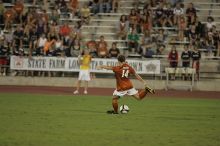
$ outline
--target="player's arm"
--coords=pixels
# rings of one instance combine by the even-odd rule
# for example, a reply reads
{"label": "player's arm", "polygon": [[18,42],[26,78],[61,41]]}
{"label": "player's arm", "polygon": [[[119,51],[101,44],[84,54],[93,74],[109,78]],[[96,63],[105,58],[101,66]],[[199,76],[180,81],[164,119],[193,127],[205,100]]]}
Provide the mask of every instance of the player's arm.
{"label": "player's arm", "polygon": [[98,68],[96,69],[104,69],[109,70],[113,70],[113,66],[109,66],[101,65],[96,67]]}
{"label": "player's arm", "polygon": [[145,85],[147,84],[140,75],[135,72],[134,75],[137,79]]}

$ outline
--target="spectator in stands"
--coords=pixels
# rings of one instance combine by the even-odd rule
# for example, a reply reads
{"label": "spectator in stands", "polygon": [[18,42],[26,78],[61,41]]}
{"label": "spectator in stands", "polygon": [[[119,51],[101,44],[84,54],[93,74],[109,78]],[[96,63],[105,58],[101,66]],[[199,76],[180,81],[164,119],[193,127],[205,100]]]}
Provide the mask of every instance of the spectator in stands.
{"label": "spectator in stands", "polygon": [[126,15],[122,15],[120,19],[119,23],[117,23],[117,30],[119,39],[125,40],[127,36],[129,26],[129,22],[127,20]]}
{"label": "spectator in stands", "polygon": [[174,15],[173,10],[170,3],[168,3],[166,9],[164,9],[163,20],[163,27],[172,27],[173,25],[173,21]]}
{"label": "spectator in stands", "polygon": [[184,17],[182,15],[179,19],[178,24],[178,35],[179,41],[183,41],[184,40],[184,36],[187,25],[187,24]]}
{"label": "spectator in stands", "polygon": [[195,45],[195,43],[198,37],[198,33],[196,31],[196,26],[195,25],[191,25],[191,27],[188,33],[189,39],[190,40],[190,44],[191,46]]}
{"label": "spectator in stands", "polygon": [[159,31],[155,33],[159,34],[156,36],[157,44],[160,45],[164,45],[164,43],[166,39],[165,34],[164,35],[165,30],[163,29],[159,29]]}
{"label": "spectator in stands", "polygon": [[152,22],[152,18],[151,13],[148,12],[148,9],[144,8],[146,9],[143,9],[143,13],[141,17],[141,31],[142,33],[146,30],[150,31],[152,28],[152,24],[153,26]]}
{"label": "spectator in stands", "polygon": [[1,75],[6,76],[6,74],[8,62],[9,49],[7,49],[4,45],[4,40],[0,40],[0,77]]}
{"label": "spectator in stands", "polygon": [[5,17],[3,17],[5,9],[3,4],[2,0],[0,0],[0,24],[4,24],[3,18]]}
{"label": "spectator in stands", "polygon": [[43,55],[43,49],[45,45],[46,41],[47,43],[47,39],[45,35],[46,34],[41,34],[41,35],[38,40],[37,43],[36,51],[36,55],[39,56]]}
{"label": "spectator in stands", "polygon": [[64,13],[64,15],[66,15],[68,11],[68,7],[66,1],[64,0],[57,0],[56,5],[57,3],[58,7],[57,6],[58,10],[59,13]]}
{"label": "spectator in stands", "polygon": [[187,22],[188,26],[195,23],[196,19],[196,10],[193,4],[194,3],[190,3],[189,2],[188,7],[186,10]]}
{"label": "spectator in stands", "polygon": [[[185,73],[187,73],[187,68],[191,67],[190,66],[190,64],[191,52],[189,50],[188,45],[184,45],[184,50],[181,54],[182,66],[184,69]],[[183,74],[183,79],[185,79],[186,81],[187,77],[188,76],[184,76],[188,74]]]}
{"label": "spectator in stands", "polygon": [[29,33],[30,29],[34,28],[35,27],[36,27],[37,20],[31,12],[29,11],[27,14],[27,19],[26,17],[25,24],[26,24],[24,29],[24,33],[27,34]]}
{"label": "spectator in stands", "polygon": [[207,21],[206,25],[207,31],[212,31],[210,30],[214,27],[212,26],[216,26],[216,23],[214,22],[214,18],[210,16],[207,18]]}
{"label": "spectator in stands", "polygon": [[39,15],[37,22],[37,27],[36,25],[37,29],[37,33],[40,35],[44,33],[47,34],[48,29],[47,24],[47,22],[45,18],[44,17],[40,17],[44,15]]}
{"label": "spectator in stands", "polygon": [[44,57],[45,56],[53,56],[54,52],[52,45],[55,43],[55,39],[52,39],[48,38],[44,45],[43,50]]}
{"label": "spectator in stands", "polygon": [[71,46],[71,50],[70,50],[71,52],[71,56],[76,57],[80,55],[82,45],[80,39],[76,38],[76,40],[75,38],[71,45],[70,48]]}
{"label": "spectator in stands", "polygon": [[59,32],[60,35],[62,36],[66,36],[71,35],[69,34],[73,31],[72,30],[68,24],[69,23],[63,23],[65,24],[61,26]]}
{"label": "spectator in stands", "polygon": [[99,13],[110,13],[111,7],[111,1],[109,0],[99,0]]}
{"label": "spectator in stands", "polygon": [[21,25],[18,25],[16,29],[13,34],[13,50],[14,48],[13,52],[16,54],[17,54],[19,49],[23,49],[23,43],[24,37],[24,33],[23,29]]}
{"label": "spectator in stands", "polygon": [[215,48],[214,52],[215,50],[214,55],[217,56],[218,56],[219,51],[218,48],[218,43],[220,39],[219,36],[219,30],[218,32],[215,28],[215,31],[213,28],[212,33],[213,33],[214,47]]}
{"label": "spectator in stands", "polygon": [[[164,55],[164,51],[166,47],[164,44],[159,44],[161,45],[157,45],[156,55]],[[160,58],[160,57],[159,56],[159,58]]]}
{"label": "spectator in stands", "polygon": [[170,53],[169,51],[168,59],[170,64],[170,68],[173,68],[173,72],[172,70],[173,74],[171,75],[171,79],[173,79],[174,81],[175,77],[175,69],[177,68],[178,64],[178,53],[176,49],[176,46],[172,46]]}
{"label": "spectator in stands", "polygon": [[77,13],[79,9],[79,4],[78,0],[70,0],[69,2],[69,6],[68,6],[70,10],[70,19],[72,19]]}
{"label": "spectator in stands", "polygon": [[132,53],[137,53],[138,52],[139,40],[139,36],[136,32],[136,29],[132,29],[131,33],[128,34],[128,44],[129,52]]}
{"label": "spectator in stands", "polygon": [[16,16],[16,22],[21,23],[22,23],[22,18],[24,7],[24,5],[22,0],[16,0],[16,2],[13,8],[15,10],[17,18]]}
{"label": "spectator in stands", "polygon": [[213,51],[214,51],[215,47],[214,41],[213,34],[212,32],[208,32],[208,33],[206,40],[206,44],[207,54],[209,56],[211,56]]}
{"label": "spectator in stands", "polygon": [[158,5],[158,6],[155,11],[155,17],[154,21],[156,26],[161,27],[162,27],[163,23],[164,8],[164,6],[162,2]]}
{"label": "spectator in stands", "polygon": [[55,23],[53,22],[58,23],[60,16],[58,10],[54,8],[53,10],[52,8],[51,15],[49,15],[49,20],[52,22],[50,23]]}
{"label": "spectator in stands", "polygon": [[92,40],[88,42],[87,41],[86,45],[90,52],[90,55],[94,58],[98,57],[97,48],[97,44],[95,40]]}
{"label": "spectator in stands", "polygon": [[52,22],[49,26],[49,33],[48,31],[47,37],[53,39],[57,39],[59,34],[58,33],[58,26],[56,22]]}
{"label": "spectator in stands", "polygon": [[200,64],[201,54],[196,45],[195,47],[194,45],[193,50],[191,55],[192,59],[192,69],[193,67],[196,71],[196,80],[199,80],[199,76]]}
{"label": "spectator in stands", "polygon": [[181,3],[177,3],[176,6],[173,11],[174,15],[174,23],[176,26],[179,20],[180,16],[184,15],[184,10],[185,9],[181,8]]}
{"label": "spectator in stands", "polygon": [[56,37],[58,38],[55,38],[54,47],[53,56],[62,56],[63,48],[63,42],[60,37]]}
{"label": "spectator in stands", "polygon": [[136,11],[134,10],[136,9],[131,9],[129,16],[129,24],[130,30],[133,29],[138,30],[140,29],[136,27],[138,27],[139,18],[140,18]]}
{"label": "spectator in stands", "polygon": [[11,25],[14,21],[15,16],[16,14],[14,10],[15,9],[9,8],[4,12],[4,30],[8,30],[11,26]]}
{"label": "spectator in stands", "polygon": [[106,58],[108,55],[107,43],[104,39],[104,36],[100,36],[100,40],[97,44],[98,48],[97,49],[98,57],[102,58]]}
{"label": "spectator in stands", "polygon": [[120,0],[112,0],[112,6],[111,4],[112,10],[112,12],[116,13],[118,10],[119,7],[120,9]]}
{"label": "spectator in stands", "polygon": [[116,57],[120,54],[120,50],[117,48],[117,44],[115,41],[114,43],[113,41],[112,46],[109,50],[109,54],[108,52],[110,58],[118,58]]}
{"label": "spectator in stands", "polygon": [[91,7],[91,11],[95,16],[98,12],[99,14],[99,0],[94,0],[89,2],[91,3],[89,4],[92,8]]}
{"label": "spectator in stands", "polygon": [[35,27],[32,27],[29,32],[28,36],[29,44],[29,57],[31,57],[34,50],[35,52],[36,50],[38,36],[37,31]]}
{"label": "spectator in stands", "polygon": [[80,10],[81,21],[83,25],[85,22],[85,24],[89,24],[90,18],[90,8],[88,7],[88,3],[85,2],[83,6]]}

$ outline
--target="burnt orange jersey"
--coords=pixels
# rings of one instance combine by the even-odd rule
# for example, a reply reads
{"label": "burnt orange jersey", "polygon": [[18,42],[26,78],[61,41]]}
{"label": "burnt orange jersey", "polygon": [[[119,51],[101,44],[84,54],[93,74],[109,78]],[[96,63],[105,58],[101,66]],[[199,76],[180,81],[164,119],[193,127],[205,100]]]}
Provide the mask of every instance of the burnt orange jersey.
{"label": "burnt orange jersey", "polygon": [[124,64],[121,66],[117,66],[113,67],[113,71],[115,74],[117,86],[117,91],[123,91],[128,90],[132,88],[133,88],[132,82],[130,81],[129,77],[131,74],[135,74],[135,70],[129,65],[128,64]]}

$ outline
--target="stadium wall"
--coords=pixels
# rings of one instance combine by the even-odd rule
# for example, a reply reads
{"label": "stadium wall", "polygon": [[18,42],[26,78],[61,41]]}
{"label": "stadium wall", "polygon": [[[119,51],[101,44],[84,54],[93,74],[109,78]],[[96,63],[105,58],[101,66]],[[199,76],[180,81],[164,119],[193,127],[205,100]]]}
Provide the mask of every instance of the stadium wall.
{"label": "stadium wall", "polygon": [[[10,77],[0,77],[0,85],[8,85],[29,86],[51,86],[70,87],[74,87],[77,78],[63,77],[16,77],[12,77],[8,76]],[[220,91],[220,80],[204,80],[196,82],[193,88],[193,90],[212,91]],[[89,83],[90,88],[91,87],[104,88],[114,88],[115,86],[115,80],[113,79],[107,79],[97,78],[93,80]],[[179,81],[175,80],[177,81],[171,81],[169,86],[173,89],[183,90],[187,90],[189,88],[186,86],[190,85],[190,81]],[[164,80],[148,80],[149,85],[154,88],[157,89],[161,90],[165,89],[166,85],[166,81]],[[141,83],[137,80],[133,80],[133,82],[136,88],[142,88]]]}

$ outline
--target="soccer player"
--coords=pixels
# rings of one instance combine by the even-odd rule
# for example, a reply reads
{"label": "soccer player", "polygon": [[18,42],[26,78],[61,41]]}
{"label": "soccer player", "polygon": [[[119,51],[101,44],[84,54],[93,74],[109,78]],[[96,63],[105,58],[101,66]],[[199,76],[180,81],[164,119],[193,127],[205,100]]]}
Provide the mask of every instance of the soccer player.
{"label": "soccer player", "polygon": [[88,94],[87,90],[88,88],[88,83],[91,79],[90,76],[90,72],[89,72],[91,60],[92,58],[90,54],[89,56],[89,51],[90,50],[86,49],[85,48],[83,56],[78,55],[80,56],[78,58],[80,66],[80,70],[78,80],[76,84],[76,90],[72,93],[77,94],[79,94],[79,90],[81,82],[81,81],[85,81],[84,92],[84,94]]}
{"label": "soccer player", "polygon": [[[112,70],[115,74],[116,79],[117,87],[113,94],[112,103],[113,108],[114,110],[107,111],[108,114],[118,114],[118,100],[119,98],[125,96],[123,95],[128,95],[132,96],[138,100],[142,100],[146,95],[147,93],[151,93],[154,94],[155,92],[155,90],[148,87],[146,82],[143,80],[141,76],[139,76],[131,66],[127,64],[125,57],[126,56],[120,55],[118,57],[118,66],[106,66],[102,65],[97,67],[97,69],[103,69]],[[146,88],[138,91],[133,87],[132,83],[129,78],[130,75],[134,75],[138,80],[144,84],[145,87]]]}

